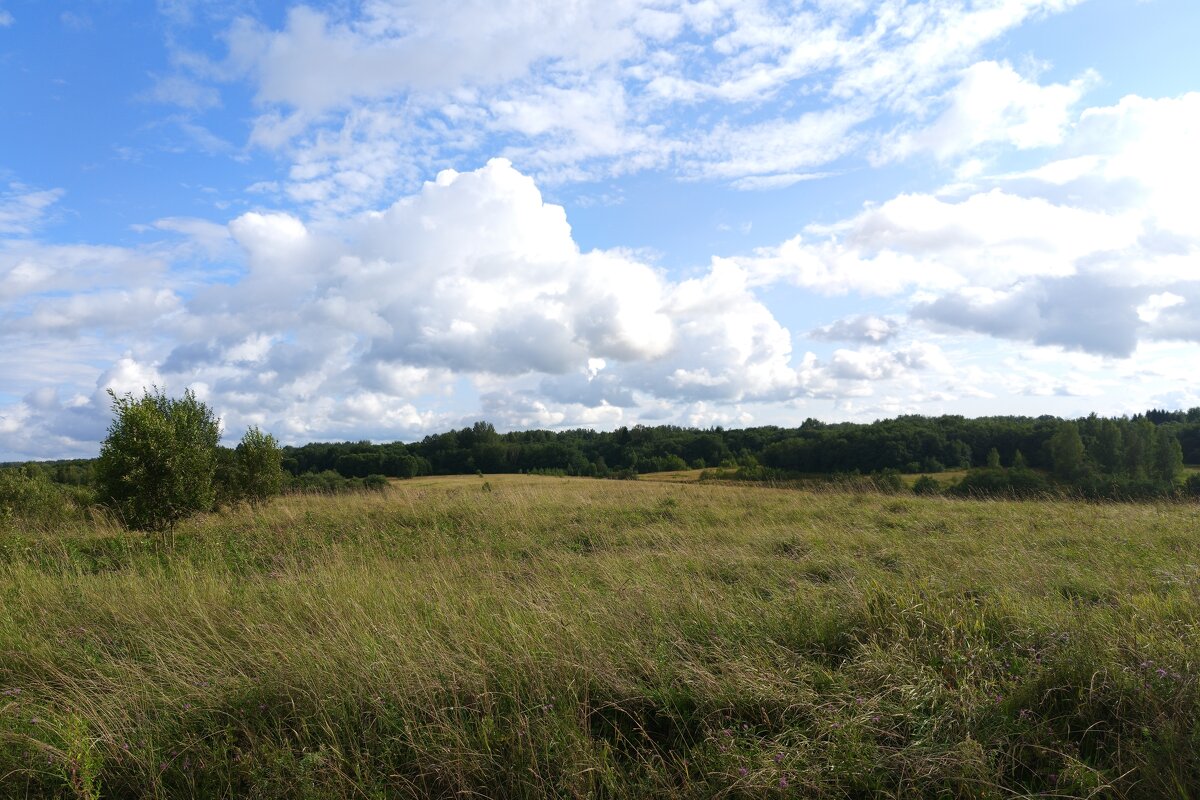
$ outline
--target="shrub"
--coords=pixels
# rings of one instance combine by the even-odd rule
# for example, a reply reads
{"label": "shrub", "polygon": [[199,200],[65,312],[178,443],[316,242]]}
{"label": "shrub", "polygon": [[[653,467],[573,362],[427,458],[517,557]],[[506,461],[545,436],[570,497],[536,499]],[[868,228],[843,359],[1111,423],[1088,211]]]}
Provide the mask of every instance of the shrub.
{"label": "shrub", "polygon": [[245,433],[235,451],[236,460],[235,473],[237,478],[240,497],[254,504],[261,503],[269,497],[280,493],[283,485],[282,452],[275,438],[270,434],[263,433],[258,427],[252,426]]}
{"label": "shrub", "polygon": [[955,485],[947,491],[953,494],[964,496],[999,497],[1034,497],[1043,496],[1051,492],[1053,487],[1041,474],[1028,469],[979,468],[971,470]]}
{"label": "shrub", "polygon": [[913,483],[912,490],[915,494],[922,495],[935,495],[941,493],[941,484],[935,479],[928,475],[922,475]]}
{"label": "shrub", "polygon": [[1185,482],[1185,493],[1191,497],[1200,498],[1200,473],[1195,473],[1188,476]]}
{"label": "shrub", "polygon": [[131,393],[120,397],[110,390],[115,418],[103,443],[96,467],[97,488],[100,500],[109,506],[126,525],[136,529],[156,530],[168,528],[193,512],[211,510],[215,499],[214,475],[216,470],[219,423],[212,411],[189,390],[179,399],[170,398],[157,389],[135,399]]}
{"label": "shrub", "polygon": [[906,488],[899,471],[895,469],[887,469],[873,476],[873,482],[876,490],[885,493],[894,493],[902,491]]}
{"label": "shrub", "polygon": [[288,492],[306,493],[337,494],[367,490],[382,490],[390,484],[387,477],[376,473],[362,478],[347,478],[332,470],[317,473],[311,472],[293,476],[287,476],[284,486]]}
{"label": "shrub", "polygon": [[51,483],[41,471],[31,467],[0,469],[0,520],[15,519],[57,522],[76,514],[79,506],[86,506],[86,490],[79,491],[79,503],[67,492]]}

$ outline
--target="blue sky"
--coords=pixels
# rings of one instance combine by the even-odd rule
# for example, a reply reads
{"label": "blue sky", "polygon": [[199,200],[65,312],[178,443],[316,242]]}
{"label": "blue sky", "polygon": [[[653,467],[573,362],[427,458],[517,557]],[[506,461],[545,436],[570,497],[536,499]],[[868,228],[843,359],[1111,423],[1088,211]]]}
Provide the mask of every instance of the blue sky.
{"label": "blue sky", "polygon": [[1200,339],[1200,156],[1200,53],[1188,39],[1200,26],[1200,4],[1183,0],[814,0],[794,3],[670,0],[457,3],[379,0],[310,5],[162,0],[157,3],[0,1],[0,459],[93,455],[109,418],[107,392],[192,388],[219,413],[231,438],[254,423],[293,443],[322,439],[409,439],[485,417],[501,428],[797,424],[806,417],[866,420],[903,413],[1123,413],[1200,404],[1194,373]]}

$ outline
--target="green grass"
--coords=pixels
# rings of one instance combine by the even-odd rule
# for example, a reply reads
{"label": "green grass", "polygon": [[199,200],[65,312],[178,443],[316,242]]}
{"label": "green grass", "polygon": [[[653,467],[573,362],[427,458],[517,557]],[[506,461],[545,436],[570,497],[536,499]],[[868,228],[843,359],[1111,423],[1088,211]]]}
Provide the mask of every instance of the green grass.
{"label": "green grass", "polygon": [[45,530],[11,525],[0,536],[0,797],[996,797],[1200,797],[1197,666],[1200,654],[1200,506],[1185,505],[983,502],[716,485],[490,476],[408,481],[366,496],[285,497],[268,506],[197,518],[162,537],[125,533],[102,520]]}

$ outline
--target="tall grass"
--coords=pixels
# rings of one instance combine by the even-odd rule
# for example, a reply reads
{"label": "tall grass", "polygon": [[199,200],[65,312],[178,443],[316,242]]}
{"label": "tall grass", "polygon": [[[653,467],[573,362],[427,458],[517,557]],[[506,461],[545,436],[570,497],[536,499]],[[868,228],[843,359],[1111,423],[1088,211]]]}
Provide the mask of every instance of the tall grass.
{"label": "tall grass", "polygon": [[407,481],[375,495],[282,498],[271,505],[197,518],[160,537],[126,533],[102,521],[0,532],[0,796],[29,797],[1046,797],[1184,798],[1200,795],[1197,660],[1200,655],[1200,507],[956,501],[738,487],[490,477]]}

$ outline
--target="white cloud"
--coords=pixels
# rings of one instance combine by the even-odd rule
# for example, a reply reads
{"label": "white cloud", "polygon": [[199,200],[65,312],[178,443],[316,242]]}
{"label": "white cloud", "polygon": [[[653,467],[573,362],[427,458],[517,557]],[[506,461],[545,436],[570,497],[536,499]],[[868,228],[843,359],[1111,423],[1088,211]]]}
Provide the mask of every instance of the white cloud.
{"label": "white cloud", "polygon": [[0,28],[9,27],[15,23],[15,19],[11,13],[5,10],[0,10]]}
{"label": "white cloud", "polygon": [[62,189],[36,190],[19,183],[10,183],[6,190],[0,191],[0,235],[27,235],[31,233],[45,221],[48,209],[56,203],[64,194]]}
{"label": "white cloud", "polygon": [[[954,0],[900,4],[884,2],[793,4],[658,0],[583,0],[567,8],[538,6],[511,0],[488,5],[418,1],[409,3],[371,2],[356,8],[319,11],[302,5],[291,10],[278,30],[244,17],[226,30],[227,55],[219,62],[176,51],[182,75],[161,78],[153,92],[189,108],[203,108],[219,100],[202,82],[247,80],[259,104],[250,144],[281,151],[295,164],[286,196],[323,212],[344,215],[416,186],[423,175],[481,152],[505,155],[542,181],[559,183],[665,169],[687,178],[729,181],[741,189],[779,188],[822,173],[821,166],[863,151],[900,115],[919,116],[957,79],[947,116],[927,141],[914,139],[900,149],[954,149],[951,139],[1041,144],[1058,133],[1065,108],[1084,82],[1042,87],[1024,81],[1005,65],[976,61],[982,47],[1032,17],[1065,10],[1077,0]],[[189,15],[174,3],[164,10],[173,20]]]}
{"label": "white cloud", "polygon": [[734,260],[762,283],[785,280],[804,288],[827,294],[855,293],[888,296],[917,288],[938,291],[971,285],[1002,286],[1027,276],[1064,276],[1074,274],[1079,260],[1125,247],[1136,241],[1142,230],[1136,219],[1054,204],[1037,197],[1023,197],[995,189],[952,202],[927,194],[901,195],[834,225],[809,226],[806,235]]}
{"label": "white cloud", "polygon": [[166,76],[152,75],[152,87],[139,95],[138,99],[146,101],[174,105],[193,111],[205,111],[219,106],[221,102],[219,91],[213,86],[204,84],[194,79],[181,75],[175,74]]}
{"label": "white cloud", "polygon": [[890,157],[904,157],[916,152],[927,151],[944,160],[967,153],[987,144],[1004,144],[1023,150],[1060,144],[1067,132],[1071,121],[1071,110],[1097,78],[1089,72],[1067,84],[1040,85],[1019,75],[1009,64],[982,60],[963,71],[960,82],[947,94],[947,108],[931,125],[921,130],[904,134],[884,147]]}
{"label": "white cloud", "polygon": [[757,175],[737,179],[730,184],[735,189],[743,191],[760,191],[786,188],[797,183],[830,177],[837,173],[829,172],[811,172],[807,173],[784,173],[761,176]]}
{"label": "white cloud", "polygon": [[[244,19],[229,32],[231,62],[254,74],[260,101],[292,107],[311,117],[345,106],[355,99],[379,98],[409,91],[451,90],[464,84],[494,85],[524,77],[534,64],[545,59],[563,61],[568,68],[588,68],[618,60],[641,49],[640,39],[631,24],[637,21],[639,4],[631,2],[582,3],[571,8],[539,7],[512,0],[482,6],[469,4],[415,3],[400,7],[384,3],[368,3],[361,18],[342,22],[303,5],[290,11],[283,31],[270,31]],[[657,39],[666,29],[651,24]]]}
{"label": "white cloud", "polygon": [[[418,192],[385,209],[340,219],[308,220],[280,212],[247,212],[228,224],[229,235],[244,254],[243,274],[234,281],[189,285],[193,277],[165,270],[160,256],[86,247],[72,249],[29,245],[7,273],[0,272],[0,297],[16,321],[0,338],[7,349],[36,336],[107,344],[111,370],[75,387],[84,404],[20,410],[27,427],[90,436],[106,412],[103,389],[192,386],[224,416],[233,433],[251,422],[277,429],[291,439],[358,431],[358,435],[401,436],[460,421],[445,406],[444,391],[464,376],[488,386],[482,407],[515,424],[609,424],[658,399],[680,404],[787,398],[803,389],[791,359],[791,335],[754,294],[745,272],[731,262],[716,262],[707,274],[676,283],[625,251],[579,251],[561,207],[545,203],[535,183],[501,159],[471,173],[444,172]],[[185,234],[188,246],[219,248],[229,245],[210,225],[200,220],[167,219],[154,227]],[[104,269],[94,268],[88,259],[104,259]]]}
{"label": "white cloud", "polygon": [[1143,304],[1137,306],[1136,311],[1138,317],[1142,322],[1151,323],[1156,322],[1165,310],[1182,304],[1186,302],[1185,298],[1171,292],[1164,292],[1150,295]]}
{"label": "white cloud", "polygon": [[1200,180],[1200,159],[1191,143],[1200,132],[1200,95],[1153,101],[1129,97],[1114,106],[1084,110],[1047,163],[1019,173],[984,179],[940,193],[900,195],[837,224],[807,227],[805,235],[736,261],[760,283],[784,280],[821,293],[911,294],[914,318],[944,327],[1121,358],[1133,356],[1142,342],[1154,339],[1200,341],[1200,327],[1194,320],[1200,238],[1193,223],[1200,211],[1194,188]]}
{"label": "white cloud", "polygon": [[835,110],[804,113],[794,120],[777,120],[751,125],[720,125],[694,146],[687,149],[682,159],[686,169],[703,177],[720,178],[767,175],[769,180],[781,180],[784,175],[793,176],[800,170],[829,163],[855,149],[861,138],[852,133],[853,128],[869,117],[863,109],[842,108]]}
{"label": "white cloud", "polygon": [[826,341],[835,341],[881,344],[895,338],[900,331],[901,325],[897,320],[868,314],[862,314],[838,320],[833,323],[811,330],[808,334],[809,338]]}

